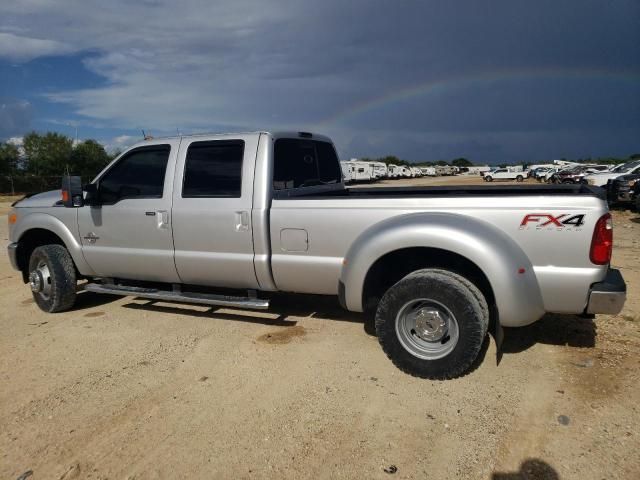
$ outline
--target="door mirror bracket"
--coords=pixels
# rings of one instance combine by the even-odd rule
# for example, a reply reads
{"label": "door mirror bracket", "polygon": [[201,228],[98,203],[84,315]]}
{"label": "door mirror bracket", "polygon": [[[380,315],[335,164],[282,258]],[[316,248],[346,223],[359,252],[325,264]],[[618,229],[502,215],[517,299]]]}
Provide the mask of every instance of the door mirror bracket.
{"label": "door mirror bracket", "polygon": [[94,183],[89,183],[84,186],[83,189],[85,193],[85,202],[89,205],[100,205],[100,196],[99,191],[98,184]]}

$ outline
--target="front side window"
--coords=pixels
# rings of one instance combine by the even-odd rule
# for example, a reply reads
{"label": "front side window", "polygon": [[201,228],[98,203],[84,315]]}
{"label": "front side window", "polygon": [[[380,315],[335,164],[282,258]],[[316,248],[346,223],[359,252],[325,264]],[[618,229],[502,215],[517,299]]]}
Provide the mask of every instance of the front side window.
{"label": "front side window", "polygon": [[221,140],[219,141],[204,141],[191,143],[187,151],[184,174],[182,198],[210,197],[224,197],[239,198],[241,194],[242,165],[244,153],[244,140]]}
{"label": "front side window", "polygon": [[98,182],[101,202],[107,204],[112,204],[124,199],[149,198],[162,198],[166,171],[170,150],[170,145],[156,145],[132,150],[117,162]]}
{"label": "front side window", "polygon": [[288,189],[309,186],[341,183],[342,178],[340,166],[334,147],[331,143],[322,141],[303,139],[279,139],[275,141],[274,152],[274,171],[273,184],[274,190]]}

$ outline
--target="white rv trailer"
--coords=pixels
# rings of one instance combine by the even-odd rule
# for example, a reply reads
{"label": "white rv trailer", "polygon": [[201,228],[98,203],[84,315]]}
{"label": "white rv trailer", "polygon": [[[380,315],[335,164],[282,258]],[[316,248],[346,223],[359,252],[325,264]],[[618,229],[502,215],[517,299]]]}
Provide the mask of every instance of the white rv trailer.
{"label": "white rv trailer", "polygon": [[411,178],[412,177],[412,173],[410,168],[405,166],[399,166],[399,177],[407,178]]}
{"label": "white rv trailer", "polygon": [[467,167],[468,169],[469,170],[465,173],[468,175],[478,175],[485,172],[491,171],[492,167],[486,165],[484,166],[471,166]]}
{"label": "white rv trailer", "polygon": [[444,166],[436,166],[435,168],[437,175],[446,176],[455,175],[458,171],[457,167],[455,167],[446,165]]}
{"label": "white rv trailer", "polygon": [[420,177],[424,174],[422,174],[422,170],[418,167],[410,167],[411,172],[413,177]]}
{"label": "white rv trailer", "polygon": [[368,162],[357,161],[355,158],[349,161],[341,161],[340,163],[344,178],[346,183],[365,182],[378,179],[375,175],[373,166]]}
{"label": "white rv trailer", "polygon": [[353,161],[349,161],[353,164],[352,177],[352,182],[368,182],[375,179],[373,168],[369,162]]}
{"label": "white rv trailer", "polygon": [[389,174],[388,171],[388,165],[382,162],[378,162],[374,161],[375,162],[369,162],[373,170],[373,172],[374,178],[378,179],[383,178],[387,178]]}
{"label": "white rv trailer", "polygon": [[420,167],[420,169],[422,173],[423,176],[437,176],[436,171],[434,167]]}
{"label": "white rv trailer", "polygon": [[350,183],[352,180],[352,171],[354,167],[354,165],[350,162],[344,161],[340,161],[340,164],[345,184],[346,183]]}

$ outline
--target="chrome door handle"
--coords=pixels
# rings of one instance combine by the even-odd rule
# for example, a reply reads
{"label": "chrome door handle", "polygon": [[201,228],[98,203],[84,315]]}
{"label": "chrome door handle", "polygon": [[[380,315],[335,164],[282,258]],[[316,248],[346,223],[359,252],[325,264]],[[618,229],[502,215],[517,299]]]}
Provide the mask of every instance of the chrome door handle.
{"label": "chrome door handle", "polygon": [[168,228],[169,224],[169,216],[168,211],[164,210],[159,210],[156,215],[157,219],[157,224],[158,228]]}
{"label": "chrome door handle", "polygon": [[236,220],[235,231],[249,231],[249,212],[245,211],[236,211]]}

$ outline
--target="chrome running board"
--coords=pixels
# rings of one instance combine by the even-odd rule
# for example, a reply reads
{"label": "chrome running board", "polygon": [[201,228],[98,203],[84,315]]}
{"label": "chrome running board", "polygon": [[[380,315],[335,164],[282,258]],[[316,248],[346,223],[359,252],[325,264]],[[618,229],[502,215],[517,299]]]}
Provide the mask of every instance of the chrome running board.
{"label": "chrome running board", "polygon": [[252,296],[244,297],[231,296],[202,293],[193,293],[177,291],[157,290],[158,289],[109,284],[89,283],[85,285],[84,290],[95,293],[119,295],[124,296],[134,296],[156,300],[160,300],[191,304],[199,304],[241,308],[257,310],[265,310],[269,308],[269,300],[256,298]]}

